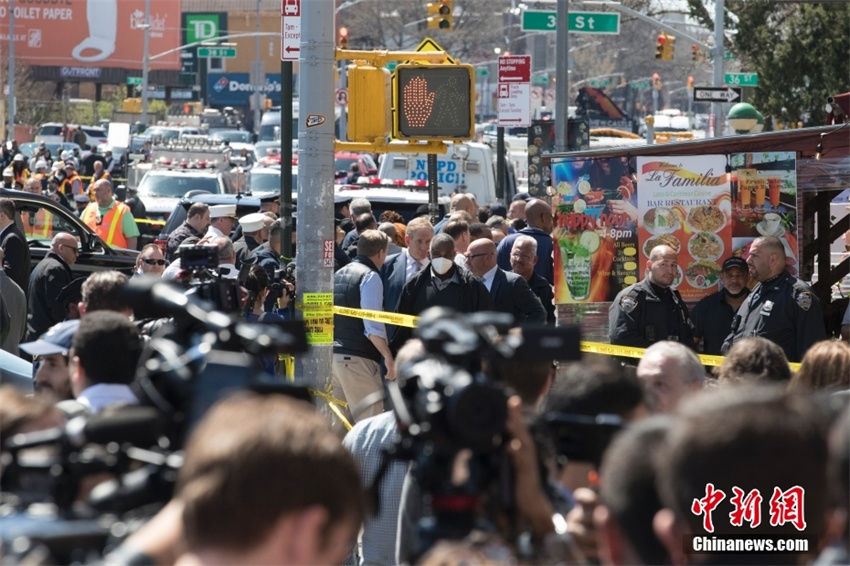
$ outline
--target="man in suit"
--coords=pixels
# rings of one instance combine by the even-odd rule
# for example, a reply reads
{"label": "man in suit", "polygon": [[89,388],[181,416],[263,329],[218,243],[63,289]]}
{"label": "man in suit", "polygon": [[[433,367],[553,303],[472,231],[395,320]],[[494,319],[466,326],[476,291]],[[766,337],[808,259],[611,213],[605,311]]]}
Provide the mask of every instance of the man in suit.
{"label": "man in suit", "polygon": [[50,251],[39,263],[32,272],[29,279],[27,341],[35,340],[50,327],[63,320],[66,314],[65,305],[56,300],[60,292],[73,278],[71,267],[76,261],[79,253],[77,241],[73,235],[63,232],[59,232],[52,238]]}
{"label": "man in suit", "polygon": [[[468,313],[491,310],[494,303],[483,283],[469,271],[456,265],[453,260],[456,254],[454,240],[448,234],[436,234],[432,240],[430,246],[430,268],[419,271],[404,285],[399,302],[398,312],[404,314],[418,315],[429,307],[438,306],[449,308],[461,313]],[[410,328],[400,328],[392,339],[396,348],[403,344],[410,336]]]}
{"label": "man in suit", "polygon": [[534,271],[546,279],[550,285],[554,285],[553,242],[551,235],[553,227],[553,213],[549,204],[539,199],[532,199],[527,204],[525,210],[527,226],[516,233],[509,235],[501,241],[498,247],[498,263],[501,269],[510,270],[510,255],[514,241],[521,235],[527,235],[532,237],[538,242],[537,253],[538,260],[535,265]]}
{"label": "man in suit", "polygon": [[23,338],[26,330],[27,303],[24,291],[4,271],[2,265],[4,253],[0,247],[0,348],[18,356],[18,345]]}
{"label": "man in suit", "polygon": [[548,281],[533,270],[538,260],[537,253],[537,242],[533,237],[526,235],[521,235],[514,240],[511,251],[510,260],[512,271],[525,279],[531,289],[539,299],[547,313],[546,320],[547,324],[556,325],[556,318],[552,287]]}
{"label": "man in suit", "polygon": [[[429,248],[434,235],[434,231],[427,217],[421,216],[411,220],[407,225],[405,236],[405,247],[400,253],[389,256],[381,269],[381,276],[384,287],[384,297],[383,306],[385,311],[396,313],[404,284],[418,272],[429,264]],[[398,327],[391,325],[387,325],[388,336],[391,341]]]}
{"label": "man in suit", "polygon": [[0,248],[4,250],[3,268],[6,274],[10,276],[21,289],[27,290],[30,271],[30,255],[27,241],[24,235],[15,223],[15,205],[13,200],[8,198],[0,198]]}
{"label": "man in suit", "polygon": [[546,319],[546,311],[538,298],[531,290],[524,277],[514,273],[505,271],[498,267],[496,257],[496,245],[492,240],[481,238],[471,243],[466,253],[467,266],[475,275],[481,279],[493,300],[495,310],[512,314],[516,324],[529,323],[544,323]]}

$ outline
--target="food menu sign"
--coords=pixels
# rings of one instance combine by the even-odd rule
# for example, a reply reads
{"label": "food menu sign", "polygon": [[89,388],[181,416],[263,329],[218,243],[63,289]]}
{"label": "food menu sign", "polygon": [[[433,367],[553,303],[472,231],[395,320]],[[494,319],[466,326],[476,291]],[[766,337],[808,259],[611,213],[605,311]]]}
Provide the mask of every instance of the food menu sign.
{"label": "food menu sign", "polygon": [[798,248],[796,235],[797,223],[796,196],[797,192],[796,157],[795,152],[758,152],[734,154],[730,155],[732,208],[733,212],[732,255],[747,257],[750,245],[755,238],[762,236],[777,236],[785,247],[787,270],[796,276],[798,269]]}
{"label": "food menu sign", "polygon": [[722,261],[732,255],[732,210],[730,198],[730,185],[726,169],[726,157],[722,155],[702,155],[704,156],[638,157],[636,163],[639,189],[637,193],[638,212],[639,269],[642,278],[652,248],[660,244],[667,244],[679,252],[679,272],[673,284],[685,301],[695,301],[717,290]]}
{"label": "food menu sign", "polygon": [[637,210],[634,178],[629,174],[633,169],[627,157],[578,160],[552,160],[551,167],[553,184],[557,193],[554,199],[556,219],[554,231],[555,303],[599,302],[612,301],[620,289],[638,280]]}

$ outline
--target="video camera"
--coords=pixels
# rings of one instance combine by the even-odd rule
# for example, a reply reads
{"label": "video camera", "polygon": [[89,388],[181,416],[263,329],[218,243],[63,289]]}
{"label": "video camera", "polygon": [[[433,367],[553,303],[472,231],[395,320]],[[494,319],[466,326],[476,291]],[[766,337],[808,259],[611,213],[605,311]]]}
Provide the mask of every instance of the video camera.
{"label": "video camera", "polygon": [[[418,549],[413,553],[418,557],[438,540],[463,538],[474,529],[501,531],[508,541],[516,537],[512,465],[505,449],[505,429],[508,396],[513,392],[498,369],[509,361],[535,364],[550,371],[555,360],[576,360],[580,358],[580,332],[578,326],[525,326],[514,330],[512,315],[492,312],[460,314],[440,307],[423,312],[414,335],[423,342],[427,356],[402,368],[397,381],[388,383],[389,396],[395,410],[400,436],[398,442],[387,454],[373,486],[377,486],[389,460],[412,461],[411,474],[431,505],[417,527]],[[464,471],[458,474],[459,464]]]}
{"label": "video camera", "polygon": [[189,285],[201,299],[212,302],[216,309],[230,313],[238,312],[240,308],[240,300],[237,280],[233,278],[224,278],[218,268],[220,266],[217,246],[195,245],[193,246],[179,246],[178,253],[181,268],[191,274]]}

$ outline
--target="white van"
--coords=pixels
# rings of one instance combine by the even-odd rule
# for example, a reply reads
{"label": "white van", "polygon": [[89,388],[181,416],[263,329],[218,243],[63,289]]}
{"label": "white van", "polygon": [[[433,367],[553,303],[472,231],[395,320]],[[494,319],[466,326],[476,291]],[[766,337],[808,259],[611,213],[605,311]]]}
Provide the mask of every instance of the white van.
{"label": "white van", "polygon": [[[457,192],[463,192],[473,194],[480,205],[487,205],[496,201],[496,158],[495,153],[488,144],[472,142],[457,144],[450,143],[447,153],[437,155],[438,195],[447,196]],[[391,184],[395,181],[428,181],[427,154],[390,153],[385,155],[381,161],[378,174],[383,184]],[[506,199],[515,192],[512,175],[506,175],[507,192]]]}

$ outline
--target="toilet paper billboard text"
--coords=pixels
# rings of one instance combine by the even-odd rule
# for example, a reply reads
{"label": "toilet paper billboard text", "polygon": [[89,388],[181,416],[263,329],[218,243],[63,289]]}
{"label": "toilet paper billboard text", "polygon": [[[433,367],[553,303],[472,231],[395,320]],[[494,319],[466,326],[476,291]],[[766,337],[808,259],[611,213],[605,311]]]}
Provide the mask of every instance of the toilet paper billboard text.
{"label": "toilet paper billboard text", "polygon": [[[15,56],[29,64],[48,66],[141,68],[144,36],[145,0],[36,0],[28,2],[15,2],[14,9],[15,25],[14,30]],[[178,47],[180,43],[181,0],[150,0],[150,44],[149,53],[153,55]],[[175,70],[180,68],[179,52],[176,52],[151,61],[151,69]],[[10,7],[9,0],[0,0],[0,40],[5,42],[8,38]]]}

